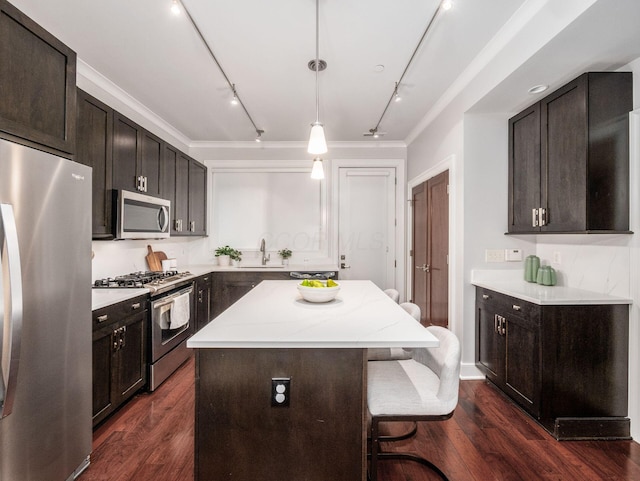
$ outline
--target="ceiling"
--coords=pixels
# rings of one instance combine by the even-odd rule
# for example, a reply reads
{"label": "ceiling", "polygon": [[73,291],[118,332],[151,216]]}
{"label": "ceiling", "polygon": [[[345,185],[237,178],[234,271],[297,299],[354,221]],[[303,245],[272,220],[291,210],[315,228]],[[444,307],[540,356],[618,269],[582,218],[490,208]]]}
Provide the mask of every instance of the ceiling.
{"label": "ceiling", "polygon": [[[11,2],[76,51],[79,59],[153,112],[191,142],[253,141],[256,131],[240,106],[231,106],[232,91],[186,16],[171,14],[171,0],[115,0],[103,1],[71,0],[15,0]],[[306,66],[315,56],[315,0],[183,0],[255,123],[265,141],[288,142],[305,141],[315,117],[315,73]],[[320,120],[325,124],[327,141],[363,142],[372,140],[362,134],[375,127],[430,19],[439,6],[439,0],[320,0],[320,57],[328,63],[327,71],[320,72]],[[439,12],[434,23],[398,88],[403,101],[391,103],[379,128],[385,141],[404,141],[465,69],[523,4],[526,0],[455,0],[453,9]],[[637,0],[600,0],[600,3],[638,4]],[[518,81],[525,82],[523,70]],[[495,100],[504,98],[495,91]]]}

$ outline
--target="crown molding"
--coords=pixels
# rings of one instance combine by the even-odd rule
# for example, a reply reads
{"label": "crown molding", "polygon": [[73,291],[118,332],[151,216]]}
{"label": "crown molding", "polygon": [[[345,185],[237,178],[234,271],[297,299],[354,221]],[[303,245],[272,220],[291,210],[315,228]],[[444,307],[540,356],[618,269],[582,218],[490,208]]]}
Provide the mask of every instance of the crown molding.
{"label": "crown molding", "polygon": [[185,135],[139,101],[103,75],[81,59],[77,58],[77,76],[94,85],[126,105],[138,114],[165,132],[185,145],[189,147],[192,141]]}
{"label": "crown molding", "polygon": [[[260,142],[250,141],[192,141],[189,148],[236,148],[259,149],[306,149],[308,144],[306,141],[264,141]],[[407,144],[403,141],[382,141],[344,142],[337,141],[333,142],[328,142],[328,149],[351,149],[374,148],[406,148]]]}

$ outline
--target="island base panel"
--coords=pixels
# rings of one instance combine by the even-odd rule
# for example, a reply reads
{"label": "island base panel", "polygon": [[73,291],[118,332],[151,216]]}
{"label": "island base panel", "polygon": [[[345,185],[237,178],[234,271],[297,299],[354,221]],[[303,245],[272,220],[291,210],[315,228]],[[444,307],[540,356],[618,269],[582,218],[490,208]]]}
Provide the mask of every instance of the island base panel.
{"label": "island base panel", "polygon": [[[282,479],[316,481],[352,481],[366,479],[366,349],[197,349],[196,355],[195,481],[215,480],[252,481],[263,479]],[[271,405],[271,379],[290,378],[290,403],[288,407]]]}

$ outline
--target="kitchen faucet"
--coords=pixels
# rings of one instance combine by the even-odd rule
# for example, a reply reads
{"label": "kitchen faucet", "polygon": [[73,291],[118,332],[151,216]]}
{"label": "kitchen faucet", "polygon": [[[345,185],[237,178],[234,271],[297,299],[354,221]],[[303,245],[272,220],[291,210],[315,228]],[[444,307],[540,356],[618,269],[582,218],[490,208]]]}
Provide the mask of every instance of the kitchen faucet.
{"label": "kitchen faucet", "polygon": [[270,254],[266,255],[266,247],[265,240],[263,237],[261,240],[260,249],[261,254],[262,252],[262,257],[261,262],[263,266],[270,260]]}

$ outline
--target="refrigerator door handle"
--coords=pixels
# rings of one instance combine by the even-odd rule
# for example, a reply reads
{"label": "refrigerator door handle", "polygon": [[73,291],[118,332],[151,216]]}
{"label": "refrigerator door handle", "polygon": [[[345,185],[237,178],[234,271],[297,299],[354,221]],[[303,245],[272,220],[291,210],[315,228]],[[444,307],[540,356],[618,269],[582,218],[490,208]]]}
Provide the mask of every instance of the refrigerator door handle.
{"label": "refrigerator door handle", "polygon": [[2,271],[0,275],[0,344],[2,355],[1,360],[2,366],[0,389],[0,419],[9,415],[13,407],[20,356],[21,333],[23,316],[22,293],[22,280],[17,231],[13,207],[9,204],[0,204],[0,263]]}

